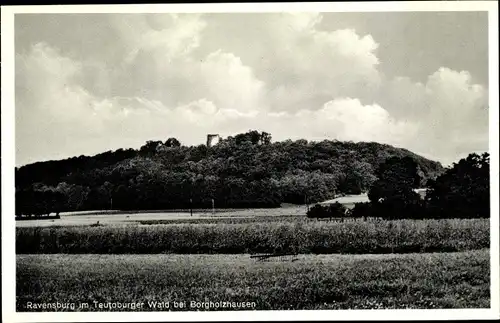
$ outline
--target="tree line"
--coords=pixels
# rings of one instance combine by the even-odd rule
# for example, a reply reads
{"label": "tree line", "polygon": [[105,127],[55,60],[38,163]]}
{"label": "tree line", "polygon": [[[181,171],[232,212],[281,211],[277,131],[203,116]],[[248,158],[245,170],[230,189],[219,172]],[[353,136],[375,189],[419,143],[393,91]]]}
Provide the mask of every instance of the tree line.
{"label": "tree line", "polygon": [[444,170],[440,163],[426,159],[407,150],[373,142],[347,142],[326,140],[318,142],[303,140],[273,142],[269,133],[253,130],[225,138],[211,148],[205,145],[189,146],[182,145],[176,138],[169,138],[164,141],[150,140],[138,149],[121,149],[106,152],[93,156],[81,156],[55,161],[39,162],[16,168],[16,216],[52,212],[114,209],[121,210],[140,210],[186,208],[209,208],[213,198],[217,208],[239,208],[278,207],[283,203],[301,204],[318,202],[332,198],[340,194],[356,194],[368,191],[379,178],[375,170],[389,158],[408,158],[415,162],[421,185],[437,177]]}
{"label": "tree line", "polygon": [[479,154],[473,153],[452,165],[436,178],[426,181],[427,190],[424,199],[414,190],[420,187],[421,177],[418,171],[418,165],[413,159],[406,157],[390,157],[376,169],[377,180],[373,183],[368,192],[369,202],[356,203],[352,210],[348,210],[338,202],[330,205],[316,205],[308,211],[307,216],[313,218],[342,218],[346,216],[355,217],[375,217],[385,219],[398,219],[409,218],[413,219],[434,218],[490,218],[490,166],[488,153]]}

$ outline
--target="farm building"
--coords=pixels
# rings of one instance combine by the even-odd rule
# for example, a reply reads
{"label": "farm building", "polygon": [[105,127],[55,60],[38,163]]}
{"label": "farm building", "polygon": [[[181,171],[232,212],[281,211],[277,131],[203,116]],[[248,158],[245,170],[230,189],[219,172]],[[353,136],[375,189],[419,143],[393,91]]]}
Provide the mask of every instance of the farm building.
{"label": "farm building", "polygon": [[[323,205],[328,204],[332,204],[337,202],[341,204],[348,209],[350,209],[354,208],[356,202],[357,203],[369,202],[368,194],[366,193],[362,193],[364,194],[354,195],[348,195],[340,196],[334,199],[328,200],[320,203],[318,203]],[[422,199],[425,198],[426,193],[427,189],[425,188],[420,188],[418,189],[414,189],[415,192],[419,194]]]}
{"label": "farm building", "polygon": [[418,189],[414,189],[415,192],[419,194],[422,199],[424,199],[426,195],[427,189],[428,188],[420,188]]}

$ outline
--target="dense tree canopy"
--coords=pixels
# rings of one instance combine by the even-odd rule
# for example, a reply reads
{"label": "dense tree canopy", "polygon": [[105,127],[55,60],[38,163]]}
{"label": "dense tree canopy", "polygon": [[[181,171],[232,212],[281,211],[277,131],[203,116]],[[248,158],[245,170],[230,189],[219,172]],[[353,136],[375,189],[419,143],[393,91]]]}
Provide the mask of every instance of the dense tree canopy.
{"label": "dense tree canopy", "polygon": [[396,157],[392,157],[387,159],[384,163],[380,164],[375,173],[378,179],[374,183],[368,192],[368,196],[377,213],[387,218],[418,217],[421,212],[421,197],[413,190],[421,186],[422,179],[419,170],[419,166],[412,158],[406,157],[400,158]]}
{"label": "dense tree canopy", "polygon": [[39,187],[36,189],[32,189],[20,190],[16,192],[16,215],[35,216],[37,217],[42,216],[50,215],[50,213],[54,213],[57,215],[67,207],[65,195],[57,190],[46,187]]}
{"label": "dense tree canopy", "polygon": [[[304,203],[306,198],[311,203],[319,202],[343,193],[348,194],[366,192],[383,172],[379,174],[375,170],[390,157],[404,158],[405,163],[418,166],[418,170],[424,180],[435,178],[443,169],[439,163],[431,161],[405,150],[372,142],[362,142],[358,143],[334,141],[309,142],[305,140],[272,142],[270,134],[254,130],[224,139],[212,147],[202,145],[186,147],[173,137],[164,141],[148,141],[138,150],[131,149],[110,151],[92,157],[82,156],[56,161],[40,162],[16,168],[16,190],[20,193],[28,190],[39,191],[41,186],[65,195],[64,210],[117,209],[159,209],[197,207],[210,207],[213,198],[217,207],[276,207],[283,203]],[[386,181],[385,175],[378,181]],[[386,194],[383,189],[379,194]]]}
{"label": "dense tree canopy", "polygon": [[355,217],[378,217],[387,219],[416,218],[474,218],[490,216],[489,153],[480,155],[473,153],[446,170],[436,178],[427,180],[427,191],[424,200],[414,191],[422,182],[420,165],[410,158],[405,157],[401,158],[393,157],[389,158],[377,168],[375,173],[377,179],[370,188],[368,195],[370,199],[369,203],[357,203],[350,214]]}
{"label": "dense tree canopy", "polygon": [[378,179],[374,183],[368,193],[371,202],[378,202],[382,200],[395,199],[407,200],[414,194],[413,189],[420,187],[421,183],[421,178],[418,171],[418,165],[412,158],[408,157],[401,158],[395,157],[389,158],[377,168],[375,175]]}
{"label": "dense tree canopy", "polygon": [[490,213],[490,170],[489,155],[487,152],[480,155],[474,153],[454,164],[441,175],[434,180],[430,180],[429,185],[429,191],[426,197],[431,212],[437,217],[463,217],[467,218],[478,217],[489,217]]}

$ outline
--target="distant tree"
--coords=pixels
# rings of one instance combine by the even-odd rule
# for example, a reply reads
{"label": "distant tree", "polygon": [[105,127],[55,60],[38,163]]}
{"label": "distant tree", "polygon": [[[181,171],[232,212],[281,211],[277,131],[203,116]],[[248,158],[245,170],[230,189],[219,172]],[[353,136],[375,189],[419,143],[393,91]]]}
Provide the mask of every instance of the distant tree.
{"label": "distant tree", "polygon": [[413,189],[419,187],[421,180],[419,173],[418,164],[410,157],[397,158],[399,157],[391,157],[379,166],[375,173],[378,178],[369,190],[368,195],[370,201],[376,212],[380,216],[388,218],[397,218],[406,217],[416,211],[421,200],[419,195]]}
{"label": "distant tree", "polygon": [[426,195],[426,199],[430,210],[435,217],[455,217],[459,218],[490,217],[490,166],[489,155],[487,152],[480,155],[473,153],[453,165],[441,175],[434,180],[430,180],[428,184],[429,187]]}
{"label": "distant tree", "polygon": [[82,210],[84,207],[87,198],[91,188],[73,184],[67,184],[66,182],[62,182],[57,185],[54,189],[54,191],[65,197],[66,203],[65,207],[67,210],[74,211]]}
{"label": "distant tree", "polygon": [[160,141],[156,141],[150,140],[148,141],[147,141],[145,145],[144,145],[140,148],[139,152],[144,155],[150,155],[156,153],[157,149],[164,144]]}
{"label": "distant tree", "polygon": [[45,195],[46,200],[47,200],[49,205],[48,210],[48,214],[53,212],[56,213],[56,216],[59,217],[59,213],[65,210],[66,208],[66,197],[63,193],[53,190],[55,191],[48,191],[48,194]]}
{"label": "distant tree", "polygon": [[330,174],[325,174],[317,171],[313,172],[298,171],[293,174],[287,174],[282,177],[280,181],[280,186],[284,202],[289,203],[299,204],[320,202],[334,197],[335,187],[336,189],[335,177]]}
{"label": "distant tree", "polygon": [[44,187],[41,190],[38,186],[37,189],[30,188],[30,189],[16,191],[16,211],[15,209],[16,216],[47,216],[51,213],[56,213],[56,217],[60,215],[58,214],[65,209],[65,195],[52,188]]}
{"label": "distant tree", "polygon": [[261,144],[266,145],[272,144],[271,143],[272,138],[271,134],[270,134],[266,132],[262,132],[260,137]]}
{"label": "distant tree", "polygon": [[167,147],[180,147],[181,145],[180,141],[175,138],[168,138],[165,142],[164,146],[165,145]]}
{"label": "distant tree", "polygon": [[365,219],[372,216],[372,212],[373,210],[372,206],[370,202],[362,202],[360,203],[355,203],[355,205],[350,214],[351,217],[358,218],[365,218]]}
{"label": "distant tree", "polygon": [[261,136],[259,132],[255,130],[249,130],[248,132],[239,134],[235,136],[235,141],[237,145],[240,145],[245,142],[249,142],[254,145],[258,144],[260,142],[260,138]]}
{"label": "distant tree", "polygon": [[[241,145],[244,142],[249,142],[253,145],[267,145],[271,144],[271,140],[272,138],[271,134],[270,134],[266,132],[261,132],[254,130],[249,130],[248,132],[239,134],[234,137],[234,139],[237,145]],[[232,139],[230,136],[228,139]]]}
{"label": "distant tree", "polygon": [[339,181],[338,188],[338,193],[351,194],[355,195],[363,193],[362,189],[362,185],[359,179],[356,175],[352,173],[347,173],[349,174],[342,174]]}
{"label": "distant tree", "polygon": [[421,179],[418,170],[418,165],[412,158],[408,157],[401,158],[395,157],[391,157],[379,166],[375,172],[378,179],[375,182],[369,192],[369,197],[372,202],[378,202],[379,199],[384,198],[401,197],[412,192],[413,189],[419,187]]}
{"label": "distant tree", "polygon": [[325,205],[317,204],[312,207],[308,211],[306,215],[309,218],[325,219],[326,218],[344,218],[346,210],[344,206],[337,202],[329,205]]}
{"label": "distant tree", "polygon": [[15,193],[15,213],[16,217],[26,216],[30,216],[34,214],[35,202],[33,195],[33,190],[23,189],[17,189]]}
{"label": "distant tree", "polygon": [[338,202],[336,202],[329,205],[328,208],[329,217],[332,218],[342,218],[345,216],[346,212],[346,208],[341,204]]}

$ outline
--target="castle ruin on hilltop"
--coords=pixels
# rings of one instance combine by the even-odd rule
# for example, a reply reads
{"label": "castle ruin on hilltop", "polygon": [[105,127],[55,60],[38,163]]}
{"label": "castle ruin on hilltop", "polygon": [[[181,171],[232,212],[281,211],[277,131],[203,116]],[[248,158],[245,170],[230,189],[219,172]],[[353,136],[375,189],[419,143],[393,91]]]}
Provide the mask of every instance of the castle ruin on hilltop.
{"label": "castle ruin on hilltop", "polygon": [[220,140],[220,135],[218,134],[208,134],[207,137],[207,142],[206,144],[208,148],[214,146],[212,145],[216,145]]}

